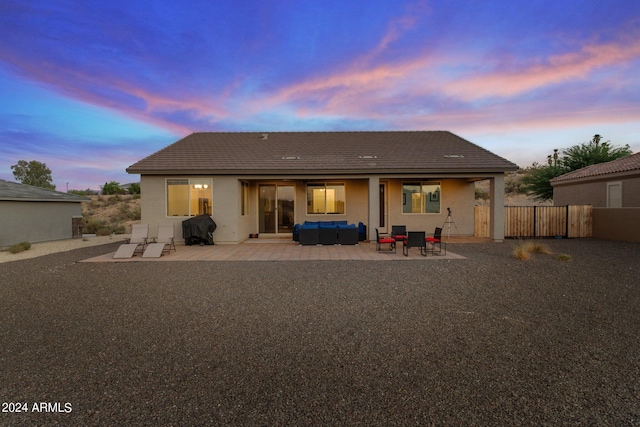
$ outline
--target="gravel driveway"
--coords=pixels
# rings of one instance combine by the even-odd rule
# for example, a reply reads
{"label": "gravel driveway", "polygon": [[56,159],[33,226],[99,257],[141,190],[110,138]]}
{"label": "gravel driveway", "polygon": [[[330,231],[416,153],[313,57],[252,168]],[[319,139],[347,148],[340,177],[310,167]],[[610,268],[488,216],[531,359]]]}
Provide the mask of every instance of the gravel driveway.
{"label": "gravel driveway", "polygon": [[511,254],[515,242],[448,246],[467,260],[403,261],[80,263],[76,261],[115,251],[116,245],[98,246],[21,261],[0,264],[0,399],[3,403],[0,425],[170,425],[297,426],[523,425],[640,426],[640,245],[590,240],[548,240],[553,252],[570,254],[571,262],[540,254],[528,261],[516,261]]}

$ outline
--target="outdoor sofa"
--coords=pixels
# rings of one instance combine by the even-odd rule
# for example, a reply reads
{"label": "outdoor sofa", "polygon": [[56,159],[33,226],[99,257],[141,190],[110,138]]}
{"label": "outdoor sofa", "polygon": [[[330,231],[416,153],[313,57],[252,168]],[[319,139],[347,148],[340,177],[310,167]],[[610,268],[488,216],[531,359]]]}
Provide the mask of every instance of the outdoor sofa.
{"label": "outdoor sofa", "polygon": [[302,224],[295,224],[293,232],[293,240],[298,242],[302,245],[333,245],[337,244],[346,245],[356,245],[360,241],[364,240],[366,235],[366,227],[361,221],[357,226],[354,224],[350,224],[346,221],[306,221]]}

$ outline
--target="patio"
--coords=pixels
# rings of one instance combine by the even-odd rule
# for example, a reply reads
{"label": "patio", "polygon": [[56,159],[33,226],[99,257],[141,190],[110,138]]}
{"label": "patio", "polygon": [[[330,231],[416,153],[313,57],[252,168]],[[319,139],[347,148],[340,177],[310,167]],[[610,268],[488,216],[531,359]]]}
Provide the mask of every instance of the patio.
{"label": "patio", "polygon": [[[192,261],[295,261],[326,260],[383,261],[464,259],[466,258],[447,250],[446,255],[435,255],[421,256],[419,250],[415,248],[411,249],[408,256],[402,255],[402,247],[398,246],[396,253],[382,252],[376,252],[375,242],[361,242],[357,245],[303,246],[288,239],[261,239],[250,239],[240,244],[204,246],[185,246],[182,240],[176,241],[176,251],[169,254],[165,254],[159,258],[142,258],[139,254],[129,259],[114,259],[111,253],[88,259],[82,262],[135,262]],[[453,237],[443,239],[448,243],[475,243],[488,242],[489,239],[470,237]]]}

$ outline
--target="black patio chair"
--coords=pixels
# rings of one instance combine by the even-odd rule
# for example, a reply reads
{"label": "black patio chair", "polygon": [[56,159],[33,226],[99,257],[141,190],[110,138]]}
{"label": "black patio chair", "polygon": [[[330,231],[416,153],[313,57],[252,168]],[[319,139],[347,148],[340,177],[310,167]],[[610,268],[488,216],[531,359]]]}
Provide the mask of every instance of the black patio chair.
{"label": "black patio chair", "polygon": [[401,242],[405,240],[407,235],[406,226],[404,225],[392,225],[391,237],[393,237],[396,241],[397,242]]}
{"label": "black patio chair", "polygon": [[427,255],[426,240],[426,232],[414,232],[410,231],[407,233],[407,237],[404,241],[403,246],[403,255],[408,256],[410,247],[415,247],[420,249],[420,253],[423,257]]}
{"label": "black patio chair", "polygon": [[[446,243],[442,242],[442,228],[436,226],[433,237],[426,237],[425,241],[431,245],[431,249],[427,250],[434,255],[441,255],[444,247],[444,255],[446,255]],[[437,244],[438,248],[438,253],[435,249]]]}
{"label": "black patio chair", "polygon": [[[377,228],[376,229],[376,251],[381,252],[391,252],[396,253],[396,240],[392,237],[381,237],[379,232]],[[383,250],[381,246],[383,244],[389,244],[389,249],[387,250]]]}

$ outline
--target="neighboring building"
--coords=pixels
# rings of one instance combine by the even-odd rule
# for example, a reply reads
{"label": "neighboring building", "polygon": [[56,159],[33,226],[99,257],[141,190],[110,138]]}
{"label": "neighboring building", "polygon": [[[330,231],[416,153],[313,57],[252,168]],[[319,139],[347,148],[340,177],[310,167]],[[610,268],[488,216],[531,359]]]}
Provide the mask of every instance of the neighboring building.
{"label": "neighboring building", "polygon": [[32,243],[71,238],[75,236],[79,237],[82,223],[81,202],[90,200],[87,198],[19,183],[0,180],[0,243],[1,248],[25,241]]}
{"label": "neighboring building", "polygon": [[[216,243],[239,243],[256,233],[269,236],[291,235],[293,225],[304,221],[343,220],[356,224],[364,222],[370,239],[375,239],[375,228],[387,233],[396,224],[406,225],[407,229],[431,232],[444,224],[450,207],[458,232],[465,235],[474,235],[475,181],[489,179],[493,206],[504,206],[504,172],[518,169],[516,165],[447,131],[419,131],[415,132],[352,132],[194,133],[130,166],[126,172],[141,175],[141,220],[153,229],[161,222],[174,222],[176,235],[181,236],[181,222],[193,215],[210,214],[218,226],[214,236]],[[504,238],[503,209],[492,209],[492,238],[498,242]]]}
{"label": "neighboring building", "polygon": [[567,205],[590,205],[594,206],[593,215],[593,236],[600,238],[627,241],[640,241],[640,153],[636,153],[627,157],[600,164],[591,165],[555,178],[551,180],[554,193],[554,204],[558,206]]}

